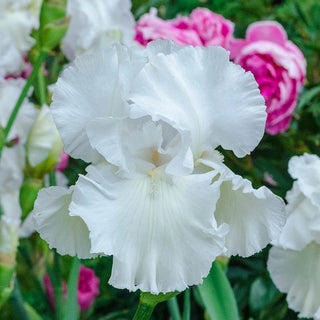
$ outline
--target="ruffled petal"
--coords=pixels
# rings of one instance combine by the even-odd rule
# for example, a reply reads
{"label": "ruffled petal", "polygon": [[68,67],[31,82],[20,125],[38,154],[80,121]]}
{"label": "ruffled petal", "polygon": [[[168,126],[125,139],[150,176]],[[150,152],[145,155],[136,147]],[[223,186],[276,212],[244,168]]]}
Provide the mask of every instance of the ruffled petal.
{"label": "ruffled petal", "polygon": [[288,170],[290,174],[294,179],[299,179],[296,181],[302,193],[311,200],[312,203],[320,209],[320,191],[319,187],[320,183],[320,158],[315,155],[305,153],[304,155],[300,156],[295,156],[291,158],[289,162],[289,166]]}
{"label": "ruffled petal", "polygon": [[184,46],[178,45],[171,40],[161,40],[157,39],[159,40],[155,40],[148,43],[147,46],[143,52],[144,52],[146,56],[150,59],[154,56],[161,54],[167,55],[172,53],[173,52],[181,50]]}
{"label": "ruffled petal", "polygon": [[279,247],[274,247],[270,249],[268,264],[268,269],[272,279],[280,291],[287,293],[287,300],[290,308],[298,312],[300,312],[298,317],[314,317],[319,318],[320,314],[320,272],[320,245],[315,243],[311,243],[303,251],[286,250]]}
{"label": "ruffled petal", "polygon": [[41,189],[35,202],[34,209],[31,214],[33,214],[36,229],[44,240],[48,243],[50,248],[56,248],[58,253],[65,256],[67,254],[72,256],[76,255],[80,258],[90,258],[96,256],[90,253],[90,249],[91,245],[89,237],[89,232],[87,227],[81,218],[77,217],[70,217],[68,208],[72,197],[73,188],[68,189],[61,187],[51,187],[49,188]]}
{"label": "ruffled petal", "polygon": [[219,224],[225,223],[229,225],[230,230],[226,237],[227,256],[238,255],[245,257],[249,256],[261,250],[269,243],[278,238],[285,223],[286,216],[285,209],[285,205],[282,199],[274,194],[266,187],[261,187],[258,189],[253,189],[251,182],[235,174],[225,166],[221,165],[218,169],[220,173],[221,189],[220,191],[221,195],[217,203],[215,214],[215,218]]}
{"label": "ruffled petal", "polygon": [[87,176],[81,176],[77,183],[70,208],[70,215],[78,215],[88,224],[92,246],[91,252],[100,252],[113,255],[113,265],[110,283],[117,288],[138,289],[155,294],[177,290],[182,292],[188,285],[199,284],[208,273],[212,263],[216,256],[223,253],[224,243],[225,226],[218,228],[212,214],[219,195],[218,185],[211,183],[213,173],[180,177],[173,183],[166,181],[163,176],[148,176],[133,180],[121,179],[116,173],[112,166],[105,165],[98,167],[89,167]]}
{"label": "ruffled petal", "polygon": [[123,93],[127,90],[134,76],[145,62],[145,58],[139,55],[136,50],[131,50],[119,45],[105,52],[94,55],[84,55],[77,58],[63,73],[59,79],[54,89],[53,102],[51,107],[54,119],[65,146],[65,151],[75,158],[80,158],[88,162],[96,160],[96,153],[90,145],[86,132],[86,127],[88,122],[98,117],[120,116],[121,117],[127,115],[127,104],[122,97]]}
{"label": "ruffled petal", "polygon": [[313,205],[309,199],[304,197],[290,212],[289,210],[289,216],[280,236],[279,241],[279,245],[286,249],[301,250],[307,245],[313,241],[317,231],[312,229],[316,224],[316,220],[320,218],[320,209]]}
{"label": "ruffled petal", "polygon": [[237,156],[241,157],[252,151],[263,136],[266,118],[264,100],[259,91],[258,86],[251,73],[247,73],[240,67],[230,62],[227,51],[219,47],[186,47],[167,55],[157,55],[153,57],[150,63],[145,66],[136,78],[129,98],[134,104],[131,111],[131,115],[136,118],[149,113],[154,120],[163,119],[180,129],[191,131],[192,138],[192,150],[197,160],[202,152],[220,145],[226,149],[231,149]]}

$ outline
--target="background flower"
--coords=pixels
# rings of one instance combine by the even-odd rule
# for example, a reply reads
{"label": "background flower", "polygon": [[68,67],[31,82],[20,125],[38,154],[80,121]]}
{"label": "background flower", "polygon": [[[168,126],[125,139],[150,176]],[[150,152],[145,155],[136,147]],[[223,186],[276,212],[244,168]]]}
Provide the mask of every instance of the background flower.
{"label": "background flower", "polygon": [[287,204],[288,219],[279,239],[270,251],[268,263],[268,269],[272,279],[277,287],[283,292],[287,293],[287,300],[290,308],[298,312],[300,317],[313,317],[316,319],[320,319],[320,296],[319,292],[320,282],[320,276],[319,272],[320,264],[320,206],[319,195],[320,173],[320,159],[317,155],[304,154],[303,156],[297,157],[292,157],[289,163],[289,172],[293,178],[298,179],[294,182],[292,190],[287,193],[288,206]]}
{"label": "background flower", "polygon": [[291,42],[287,40],[287,36],[286,32],[280,24],[274,21],[260,21],[252,24],[248,27],[245,40],[239,39],[233,40],[231,44],[231,56],[237,64],[241,65],[244,69],[253,73],[266,102],[268,115],[266,125],[266,131],[270,134],[275,134],[283,132],[288,128],[294,109],[297,103],[298,94],[305,80],[306,74],[306,62],[301,50]]}
{"label": "background flower", "polygon": [[171,20],[164,20],[158,17],[157,16],[157,10],[153,8],[148,13],[142,16],[136,24],[136,35],[135,40],[144,45],[153,40],[160,39],[164,39],[171,40],[180,45],[204,46],[215,45],[221,46],[225,48],[229,48],[229,42],[233,34],[234,27],[232,22],[217,14],[205,8],[198,8],[193,11],[192,12],[189,17],[181,16]]}
{"label": "background flower", "polygon": [[130,45],[133,40],[134,34],[134,19],[131,10],[131,2],[128,0],[94,0],[90,1],[74,0],[68,0],[67,5],[67,13],[71,18],[67,32],[62,42],[62,50],[71,61],[79,54],[110,46],[114,43],[120,41],[123,43]]}
{"label": "background flower", "polygon": [[[86,267],[80,264],[79,273],[77,295],[78,306],[79,306],[81,312],[85,311],[91,307],[93,303],[95,298],[99,295],[99,286],[100,280],[95,275],[92,269]],[[50,278],[48,274],[43,277],[43,283],[47,294],[48,300],[52,308],[55,308],[54,293],[52,284]],[[67,289],[68,291],[67,285],[65,281],[62,282],[63,290],[63,297],[66,301],[67,293]]]}

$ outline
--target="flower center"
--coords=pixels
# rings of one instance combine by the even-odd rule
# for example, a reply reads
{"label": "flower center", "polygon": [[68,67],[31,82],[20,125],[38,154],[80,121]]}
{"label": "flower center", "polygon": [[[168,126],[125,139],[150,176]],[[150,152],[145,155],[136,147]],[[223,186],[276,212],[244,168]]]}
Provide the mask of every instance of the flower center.
{"label": "flower center", "polygon": [[153,150],[151,156],[151,160],[153,164],[157,167],[158,165],[159,160],[159,156],[160,156],[158,151],[157,150]]}

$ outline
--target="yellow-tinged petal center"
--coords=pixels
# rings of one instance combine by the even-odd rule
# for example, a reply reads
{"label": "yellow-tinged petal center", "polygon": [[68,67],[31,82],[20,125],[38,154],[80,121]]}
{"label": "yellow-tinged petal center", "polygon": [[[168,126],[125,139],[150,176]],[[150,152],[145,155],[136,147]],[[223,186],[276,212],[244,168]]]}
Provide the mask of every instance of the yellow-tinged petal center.
{"label": "yellow-tinged petal center", "polygon": [[151,160],[156,167],[158,166],[159,158],[159,152],[157,150],[153,150],[151,156]]}

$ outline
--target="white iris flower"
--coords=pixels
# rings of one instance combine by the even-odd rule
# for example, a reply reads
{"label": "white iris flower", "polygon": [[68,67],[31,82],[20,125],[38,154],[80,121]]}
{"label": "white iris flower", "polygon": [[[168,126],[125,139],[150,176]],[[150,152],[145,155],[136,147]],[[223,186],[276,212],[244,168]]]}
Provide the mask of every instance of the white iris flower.
{"label": "white iris flower", "polygon": [[222,254],[247,256],[259,251],[280,233],[285,218],[283,201],[264,187],[254,191],[250,182],[232,173],[223,163],[223,157],[214,149],[219,146],[232,150],[238,156],[244,156],[253,150],[263,135],[266,115],[264,102],[253,76],[229,61],[228,52],[221,48],[183,47],[161,40],[150,44],[147,49],[129,48],[118,45],[104,53],[78,57],[72,65],[66,69],[56,85],[51,110],[68,154],[92,163],[87,169],[87,176],[80,176],[75,186],[68,190],[54,187],[40,191],[34,211],[39,234],[61,253],[88,257],[99,254],[113,255],[113,266],[110,282],[114,287],[158,293],[185,289],[188,285],[199,284],[208,273],[215,258]]}
{"label": "white iris flower", "polygon": [[98,49],[106,48],[118,41],[128,45],[132,44],[134,36],[134,27],[135,23],[134,18],[131,12],[131,1],[127,0],[75,0],[67,0],[67,14],[71,19],[66,35],[63,40],[62,49],[70,61],[78,55],[84,53],[92,52]]}
{"label": "white iris flower", "polygon": [[40,0],[0,0],[0,33],[1,37],[0,52],[0,75],[3,76],[9,73],[13,73],[18,72],[23,62],[23,57],[32,46],[35,40],[30,35],[32,29],[38,28],[41,2]]}
{"label": "white iris flower", "polygon": [[295,179],[292,190],[287,193],[287,201],[288,199],[287,211],[289,215],[280,237],[276,244],[270,251],[268,263],[268,268],[272,279],[280,291],[287,293],[287,300],[290,308],[298,312],[300,317],[312,317],[316,319],[320,319],[320,301],[319,297],[320,277],[319,271],[320,267],[320,194],[319,186],[320,184],[320,158],[315,155],[305,154],[302,156],[296,156],[290,159],[289,164],[289,173]]}

